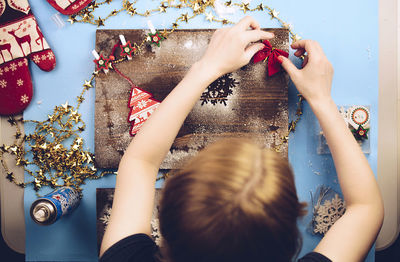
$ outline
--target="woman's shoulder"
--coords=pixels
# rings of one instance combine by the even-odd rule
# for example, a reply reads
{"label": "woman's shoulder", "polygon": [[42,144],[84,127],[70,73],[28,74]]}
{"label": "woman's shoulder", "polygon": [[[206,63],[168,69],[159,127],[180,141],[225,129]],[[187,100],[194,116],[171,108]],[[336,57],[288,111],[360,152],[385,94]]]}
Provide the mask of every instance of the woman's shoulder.
{"label": "woman's shoulder", "polygon": [[145,234],[135,234],[122,239],[113,245],[108,249],[105,252],[99,260],[99,262],[123,262],[134,261],[153,262],[157,262],[155,257],[158,252],[158,248],[152,238]]}
{"label": "woman's shoulder", "polygon": [[303,257],[298,260],[298,262],[333,262],[325,256],[319,253],[315,252],[310,252]]}
{"label": "woman's shoulder", "polygon": [[[145,234],[134,234],[123,239],[119,241],[109,248],[103,255],[99,260],[99,262],[123,262],[134,261],[153,262],[157,262],[157,255],[159,250],[156,244],[153,239],[149,236]],[[303,257],[298,260],[298,262],[333,262],[323,255],[316,252],[312,252],[307,254]]]}

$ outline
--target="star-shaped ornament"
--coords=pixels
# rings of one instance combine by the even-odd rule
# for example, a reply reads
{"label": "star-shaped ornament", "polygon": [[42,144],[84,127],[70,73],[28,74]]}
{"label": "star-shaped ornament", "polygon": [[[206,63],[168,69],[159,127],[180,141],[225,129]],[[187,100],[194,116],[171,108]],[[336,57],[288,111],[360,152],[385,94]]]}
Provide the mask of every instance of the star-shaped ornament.
{"label": "star-shaped ornament", "polygon": [[16,165],[19,166],[26,166],[27,165],[27,161],[25,159],[21,158],[17,158]]}
{"label": "star-shaped ornament", "polygon": [[67,21],[71,23],[69,24],[72,24],[76,22],[77,22],[76,17],[75,15],[71,15]]}
{"label": "star-shaped ornament", "polygon": [[82,21],[87,22],[91,21],[91,20],[93,16],[91,13],[85,12],[87,13],[84,13],[82,17]]}
{"label": "star-shaped ornament", "polygon": [[129,9],[129,8],[133,7],[133,4],[128,1],[124,1],[123,6],[125,9]]}
{"label": "star-shaped ornament", "polygon": [[158,31],[157,30],[154,34],[150,33],[149,32],[147,39],[152,43],[150,44],[154,44],[158,46],[158,47],[160,46],[160,42],[166,38]]}
{"label": "star-shaped ornament", "polygon": [[368,134],[369,128],[365,128],[361,125],[359,125],[359,126],[356,130],[354,129],[353,128],[352,132],[354,136],[357,141],[361,141],[367,139],[368,139]]}
{"label": "star-shaped ornament", "polygon": [[78,123],[80,119],[80,113],[79,115],[76,109],[75,111],[71,111],[71,115],[70,113],[71,119],[73,121],[75,121],[75,123]]}
{"label": "star-shaped ornament", "polygon": [[200,9],[200,5],[197,3],[195,3],[193,7],[193,11],[196,12],[198,12]]}
{"label": "star-shaped ornament", "polygon": [[84,97],[80,96],[78,96],[77,99],[79,103],[81,103],[85,100]]}
{"label": "star-shaped ornament", "polygon": [[99,58],[99,59],[92,60],[95,62],[96,66],[96,70],[100,70],[103,69],[107,70],[109,69],[109,65],[108,65],[110,60],[109,58],[105,59],[102,54],[101,54]]}
{"label": "star-shaped ornament", "polygon": [[76,143],[79,145],[82,144],[83,140],[81,137],[79,137],[76,139]]}
{"label": "star-shaped ornament", "polygon": [[83,86],[88,89],[93,87],[91,83],[91,81],[85,80],[85,82]]}
{"label": "star-shaped ornament", "polygon": [[188,17],[188,13],[184,13],[186,14],[182,14],[180,18],[181,18],[181,21],[185,21],[187,23],[189,18]]}
{"label": "star-shaped ornament", "polygon": [[15,138],[18,139],[20,138],[22,134],[21,133],[17,131],[15,135]]}
{"label": "star-shaped ornament", "polygon": [[121,54],[119,55],[124,56],[133,56],[135,51],[137,50],[136,47],[132,47],[132,46],[129,40],[128,42],[127,40],[126,45],[120,45],[121,50]]}
{"label": "star-shaped ornament", "polygon": [[131,8],[127,8],[128,14],[130,14],[132,16],[136,14],[137,12],[136,13],[136,8],[130,7]]}
{"label": "star-shaped ornament", "polygon": [[271,19],[277,18],[279,14],[279,12],[274,9],[272,9],[269,13],[271,17]]}
{"label": "star-shaped ornament", "polygon": [[41,181],[36,178],[35,177],[34,184],[34,189],[35,191],[39,191],[39,189],[40,189],[42,185],[41,186]]}
{"label": "star-shaped ornament", "polygon": [[6,178],[11,182],[15,181],[14,180],[14,176],[12,172],[8,172]]}
{"label": "star-shaped ornament", "polygon": [[168,6],[165,6],[165,4],[163,2],[162,5],[159,7],[160,13],[166,12],[166,10]]}
{"label": "star-shaped ornament", "polygon": [[95,23],[97,24],[97,28],[98,27],[106,25],[104,23],[105,19],[103,19],[100,17],[99,16],[97,20],[95,20]]}
{"label": "star-shaped ornament", "polygon": [[10,147],[9,149],[11,150],[12,154],[18,155],[17,154],[19,150],[18,146],[15,145],[15,146]]}
{"label": "star-shaped ornament", "polygon": [[214,17],[212,13],[210,12],[206,14],[206,20],[209,20],[207,21],[212,22]]}
{"label": "star-shaped ornament", "polygon": [[4,145],[0,146],[0,150],[3,152],[4,152],[8,151],[8,147],[6,148],[7,147],[3,144]]}
{"label": "star-shaped ornament", "polygon": [[249,3],[243,3],[242,2],[241,7],[240,9],[243,10],[244,14],[245,13],[250,10],[249,5]]}
{"label": "star-shaped ornament", "polygon": [[68,103],[68,102],[67,100],[65,104],[61,104],[61,105],[64,110],[64,111],[68,111],[68,110],[70,106]]}
{"label": "star-shaped ornament", "polygon": [[16,125],[16,121],[13,117],[9,117],[7,121],[11,124],[9,125],[13,125],[11,126]]}

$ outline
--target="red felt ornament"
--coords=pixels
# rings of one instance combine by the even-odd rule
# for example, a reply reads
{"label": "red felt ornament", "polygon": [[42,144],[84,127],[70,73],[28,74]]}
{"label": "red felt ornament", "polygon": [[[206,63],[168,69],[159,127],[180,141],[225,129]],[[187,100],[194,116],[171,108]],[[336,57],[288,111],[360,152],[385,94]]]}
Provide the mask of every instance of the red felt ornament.
{"label": "red felt ornament", "polygon": [[111,59],[112,58],[104,58],[102,54],[101,54],[98,59],[93,60],[93,61],[96,65],[96,70],[98,71],[102,69],[107,70],[109,69],[109,63]]}
{"label": "red felt ornament", "polygon": [[165,38],[158,30],[154,33],[149,33],[148,35],[148,39],[149,39],[151,44],[154,44],[158,46],[159,48],[160,46],[160,42],[166,39]]}
{"label": "red felt ornament", "polygon": [[[126,80],[128,81],[131,87],[131,91],[130,98],[128,102],[128,107],[130,108],[128,117],[127,121],[131,124],[130,131],[130,135],[133,136],[138,132],[145,122],[158,107],[161,102],[153,98],[152,94],[143,90],[135,85],[130,78],[125,75],[115,66],[114,59],[115,59],[114,55],[118,44],[114,45],[114,46],[110,56],[111,60],[112,68],[117,73]],[[128,53],[133,54],[133,49],[129,52],[123,49],[123,46],[132,48],[129,41],[124,45],[119,45],[122,49],[121,56],[127,56]],[[98,61],[101,59],[105,60],[101,55],[100,58],[94,61],[98,64],[97,60]],[[107,64],[109,60],[108,59]]]}
{"label": "red felt ornament", "polygon": [[47,43],[30,9],[30,6],[27,0],[0,0],[0,98],[0,115],[11,115],[21,113],[29,104],[32,98],[33,91],[31,78],[28,66],[28,58],[32,60],[39,68],[45,71],[50,71],[55,67],[56,63],[54,54]]}
{"label": "red felt ornament", "polygon": [[92,0],[47,0],[48,3],[54,8],[62,14],[66,15],[70,15],[78,13],[80,11],[88,5]]}
{"label": "red felt ornament", "polygon": [[353,129],[352,132],[354,136],[357,141],[361,141],[367,139],[368,139],[368,134],[369,128],[365,128],[361,125],[359,125],[357,129]]}
{"label": "red felt ornament", "polygon": [[253,63],[257,63],[258,62],[267,60],[267,63],[268,75],[271,76],[277,73],[281,70],[281,63],[278,59],[279,56],[283,56],[288,57],[289,55],[288,53],[284,51],[279,49],[273,48],[268,40],[265,40],[264,42],[263,40],[264,48],[257,52],[253,57]]}
{"label": "red felt ornament", "polygon": [[158,107],[161,102],[153,98],[152,94],[145,91],[136,86],[132,86],[130,98],[128,106],[130,109],[128,120],[131,124],[130,135],[133,136],[138,132],[145,122]]}
{"label": "red felt ornament", "polygon": [[132,47],[130,41],[127,41],[125,45],[120,45],[121,50],[121,54],[119,55],[124,56],[132,57],[133,56],[135,51],[136,51],[136,47]]}

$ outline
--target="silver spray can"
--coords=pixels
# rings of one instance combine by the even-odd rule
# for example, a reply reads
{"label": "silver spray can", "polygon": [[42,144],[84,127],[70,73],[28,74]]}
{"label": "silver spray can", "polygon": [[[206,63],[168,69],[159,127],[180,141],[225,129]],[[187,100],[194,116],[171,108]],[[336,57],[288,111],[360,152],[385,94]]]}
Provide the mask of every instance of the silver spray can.
{"label": "silver spray can", "polygon": [[33,202],[30,209],[30,213],[31,217],[37,224],[44,225],[48,225],[52,224],[56,221],[61,217],[69,213],[73,210],[78,206],[80,201],[80,197],[79,192],[71,187],[62,187],[58,189]]}

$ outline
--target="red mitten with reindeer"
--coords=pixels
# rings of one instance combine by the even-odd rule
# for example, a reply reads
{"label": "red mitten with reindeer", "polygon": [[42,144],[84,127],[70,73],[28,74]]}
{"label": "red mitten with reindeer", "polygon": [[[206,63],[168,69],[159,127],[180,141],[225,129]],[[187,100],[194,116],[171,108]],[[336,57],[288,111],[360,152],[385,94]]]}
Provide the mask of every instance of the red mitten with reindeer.
{"label": "red mitten with reindeer", "polygon": [[56,10],[65,15],[70,15],[78,13],[80,11],[88,5],[92,0],[47,0],[48,3],[56,9]]}
{"label": "red mitten with reindeer", "polygon": [[0,0],[0,115],[11,115],[21,113],[29,104],[32,98],[33,92],[32,83],[30,73],[28,66],[28,58],[32,60],[39,68],[45,71],[50,71],[54,68],[56,63],[54,54],[44,38],[35,18],[30,9],[30,6],[27,0]]}

